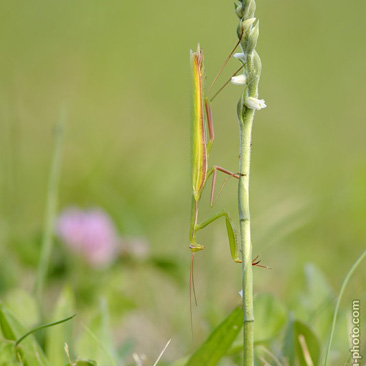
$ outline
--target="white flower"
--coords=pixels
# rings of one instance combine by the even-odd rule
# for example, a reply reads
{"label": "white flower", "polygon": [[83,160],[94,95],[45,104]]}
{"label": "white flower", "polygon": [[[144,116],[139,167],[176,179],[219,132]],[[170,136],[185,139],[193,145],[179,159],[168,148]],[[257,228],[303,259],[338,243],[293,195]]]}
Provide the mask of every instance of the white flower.
{"label": "white flower", "polygon": [[266,105],[264,100],[262,99],[258,99],[253,97],[249,97],[245,100],[245,104],[248,108],[256,110],[260,110],[266,108]]}
{"label": "white flower", "polygon": [[235,85],[244,85],[246,82],[246,76],[244,74],[240,74],[242,75],[234,76],[231,78],[231,83]]}
{"label": "white flower", "polygon": [[243,298],[243,290],[241,290],[238,292],[241,297]]}
{"label": "white flower", "polygon": [[246,55],[243,53],[236,53],[232,56],[235,58],[244,63],[246,62]]}

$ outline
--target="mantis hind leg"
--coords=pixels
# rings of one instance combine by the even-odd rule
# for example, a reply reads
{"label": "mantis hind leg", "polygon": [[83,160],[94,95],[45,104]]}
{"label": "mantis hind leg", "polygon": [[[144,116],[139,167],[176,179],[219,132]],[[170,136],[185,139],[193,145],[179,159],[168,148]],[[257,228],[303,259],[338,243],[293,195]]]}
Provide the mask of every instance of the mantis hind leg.
{"label": "mantis hind leg", "polygon": [[[240,176],[244,176],[244,174],[236,173],[234,173],[224,168],[215,165],[208,171],[207,178],[212,174],[212,181],[210,199],[210,203],[211,207],[213,206],[215,202],[219,197],[227,181],[230,177],[233,177],[240,180]],[[216,181],[217,171],[219,171],[228,175],[228,176],[224,181],[215,200],[214,196]]]}
{"label": "mantis hind leg", "polygon": [[[208,140],[206,146],[207,156],[210,153],[212,145],[214,141],[214,130],[212,114],[211,108],[208,100],[205,97],[204,102],[205,112],[207,124],[208,136]],[[215,188],[217,171],[220,171],[226,174],[230,177],[234,177],[238,179],[243,175],[239,173],[234,173],[226,169],[216,165],[211,168],[211,169],[207,171],[207,175],[206,180],[212,175],[213,175],[212,181],[210,201],[212,207],[214,203],[214,192]],[[220,190],[217,198],[219,197],[228,179],[225,180]]]}

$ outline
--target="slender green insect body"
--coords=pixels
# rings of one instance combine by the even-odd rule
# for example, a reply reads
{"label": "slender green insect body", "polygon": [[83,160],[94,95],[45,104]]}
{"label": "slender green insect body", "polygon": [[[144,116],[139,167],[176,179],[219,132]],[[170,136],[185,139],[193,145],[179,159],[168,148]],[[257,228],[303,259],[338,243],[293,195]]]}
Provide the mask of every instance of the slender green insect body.
{"label": "slender green insect body", "polygon": [[202,76],[203,72],[203,62],[204,60],[202,51],[199,46],[196,52],[191,52],[191,59],[193,75],[193,95],[192,136],[192,151],[191,164],[192,172],[192,185],[194,199],[197,203],[200,198],[207,176],[207,150],[206,145],[205,122],[202,97],[203,93],[203,80]]}
{"label": "slender green insect body", "polygon": [[[192,206],[191,210],[190,241],[189,249],[193,252],[202,250],[206,247],[196,242],[196,232],[222,216],[226,217],[231,251],[234,261],[241,262],[237,248],[235,234],[229,215],[224,211],[214,216],[204,223],[198,224],[198,207],[202,192],[209,177],[213,174],[213,183],[211,191],[211,204],[213,204],[214,186],[217,170],[239,179],[239,175],[231,172],[219,166],[214,166],[208,170],[208,158],[214,138],[213,126],[210,106],[204,92],[204,59],[203,52],[198,44],[196,52],[191,51],[192,82],[193,86],[192,127],[191,125],[191,166],[192,188]],[[207,130],[208,136],[205,135]]]}

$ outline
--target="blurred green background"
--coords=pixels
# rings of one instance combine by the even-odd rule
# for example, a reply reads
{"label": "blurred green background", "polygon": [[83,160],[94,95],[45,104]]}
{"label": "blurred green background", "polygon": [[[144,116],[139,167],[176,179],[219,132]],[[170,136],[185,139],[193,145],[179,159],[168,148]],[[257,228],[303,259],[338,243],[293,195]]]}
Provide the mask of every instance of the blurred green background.
{"label": "blurred green background", "polygon": [[[43,226],[47,185],[54,141],[52,131],[63,106],[67,111],[59,200],[60,208],[73,204],[83,207],[100,206],[112,216],[121,235],[146,237],[151,247],[151,256],[173,262],[176,274],[169,276],[158,270],[137,265],[126,272],[118,265],[101,277],[108,285],[99,287],[98,294],[111,297],[116,340],[135,336],[138,350],[152,356],[173,336],[170,354],[183,355],[191,347],[188,298],[188,278],[190,258],[188,239],[190,204],[189,142],[190,134],[190,79],[189,52],[199,41],[205,52],[208,81],[212,80],[236,41],[236,19],[231,1],[96,1],[1,1],[0,16],[0,217],[1,293],[5,293],[15,286],[31,289],[34,279],[35,259]],[[255,269],[255,292],[269,291],[288,303],[303,285],[304,265],[309,261],[321,268],[337,292],[346,272],[365,247],[366,227],[366,128],[364,117],[366,112],[365,25],[366,3],[358,0],[346,3],[339,1],[267,1],[257,1],[257,16],[261,23],[261,33],[257,49],[264,63],[259,95],[266,100],[268,108],[257,113],[254,127],[251,186],[251,205],[254,251],[271,270]],[[206,243],[207,250],[196,255],[196,283],[200,306],[194,310],[195,337],[203,340],[209,327],[217,323],[239,300],[240,268],[231,262],[223,221],[200,233],[200,241]],[[215,101],[213,108],[216,137],[210,161],[236,172],[238,164],[238,136],[236,105],[241,89],[230,84]],[[236,182],[229,181],[214,210],[226,207],[237,220]],[[361,298],[366,302],[365,269],[360,268],[349,289],[344,307],[350,307],[350,299]],[[134,309],[124,314],[119,305],[118,295],[133,299]],[[233,59],[220,79],[218,86],[239,66]],[[206,195],[203,199],[200,214],[202,220],[211,212]],[[109,284],[115,291],[108,294]]]}

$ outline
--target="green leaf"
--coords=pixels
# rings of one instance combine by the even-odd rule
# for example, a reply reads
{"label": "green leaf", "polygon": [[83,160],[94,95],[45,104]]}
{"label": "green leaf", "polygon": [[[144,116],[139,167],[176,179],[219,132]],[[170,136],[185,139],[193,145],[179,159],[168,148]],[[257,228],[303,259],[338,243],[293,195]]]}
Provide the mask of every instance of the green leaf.
{"label": "green leaf", "polygon": [[292,314],[290,314],[290,316],[284,338],[283,345],[283,354],[287,359],[288,364],[291,365],[295,365],[295,345],[294,326],[294,322]]}
{"label": "green leaf", "polygon": [[[322,271],[311,263],[305,265],[305,287],[300,294],[295,297],[291,307],[293,309],[295,318],[309,324],[311,324],[312,328],[320,338],[323,344],[327,340],[332,321],[333,305],[335,294],[333,290]],[[342,340],[344,343],[344,339],[342,336]]]}
{"label": "green leaf", "polygon": [[215,366],[226,353],[242,328],[243,322],[242,307],[237,307],[232,312],[211,334],[207,340],[202,344],[190,358],[186,364],[186,366]]}
{"label": "green leaf", "polygon": [[65,366],[97,366],[97,363],[95,361],[91,360],[78,360],[73,362],[72,363],[72,364],[69,363]]}
{"label": "green leaf", "polygon": [[[16,349],[24,363],[30,366],[36,365],[39,366],[48,366],[49,364],[41,348],[35,339],[33,335],[29,335]],[[12,313],[9,309],[5,307],[3,303],[0,303],[0,325],[4,338],[11,341],[15,341],[25,335],[28,331]]]}
{"label": "green leaf", "polygon": [[[64,365],[67,361],[67,357],[64,348],[65,342],[71,345],[71,334],[73,326],[73,321],[61,325],[49,328],[46,333],[46,353],[51,365]],[[54,321],[64,318],[74,313],[74,300],[72,291],[70,287],[65,287],[62,292],[56,304],[52,319]]]}
{"label": "green leaf", "polygon": [[12,310],[12,312],[16,318],[21,318],[24,323],[25,327],[30,328],[34,326],[38,323],[39,319],[37,305],[36,300],[27,292],[20,288],[16,288],[9,292],[6,296],[5,302],[7,307]]}
{"label": "green leaf", "polygon": [[335,295],[333,290],[323,273],[316,267],[313,264],[309,263],[305,266],[305,270],[306,290],[302,295],[300,299],[302,304],[305,308],[307,314],[310,314],[320,310],[332,301]]}
{"label": "green leaf", "polygon": [[174,362],[169,364],[169,366],[186,366],[186,364],[188,361],[190,356],[188,355],[186,356],[185,356],[179,359],[174,361]]}
{"label": "green leaf", "polygon": [[254,338],[256,343],[262,342],[274,338],[280,331],[286,322],[286,310],[282,303],[269,293],[267,294],[260,294],[255,296],[254,301],[254,316],[255,320],[254,333]]}
{"label": "green leaf", "polygon": [[0,366],[18,366],[19,364],[15,356],[14,347],[14,343],[4,342],[0,345]]}
{"label": "green leaf", "polygon": [[[254,300],[254,340],[256,348],[258,348],[257,346],[273,339],[277,336],[286,324],[287,314],[285,307],[277,298],[270,294],[263,293],[255,295]],[[226,355],[237,355],[242,353],[243,347],[243,341],[242,337],[238,337]]]}
{"label": "green leaf", "polygon": [[302,366],[317,365],[320,359],[321,351],[320,343],[318,338],[308,325],[302,322],[290,318],[285,335],[283,349],[283,354],[290,366]]}
{"label": "green leaf", "polygon": [[112,337],[110,332],[109,319],[109,315],[106,302],[105,300],[101,300],[100,308],[97,314],[92,321],[89,327],[84,327],[84,331],[77,343],[77,354],[84,358],[93,359],[97,360],[101,365],[116,366],[117,364],[117,357],[114,351]]}

